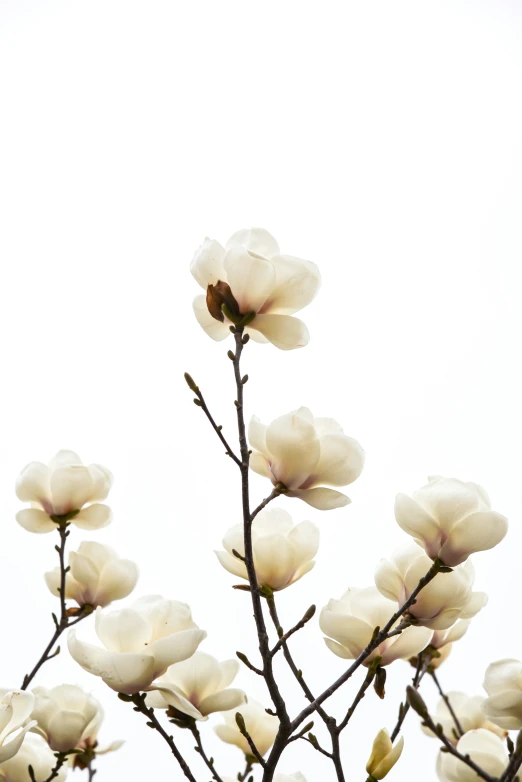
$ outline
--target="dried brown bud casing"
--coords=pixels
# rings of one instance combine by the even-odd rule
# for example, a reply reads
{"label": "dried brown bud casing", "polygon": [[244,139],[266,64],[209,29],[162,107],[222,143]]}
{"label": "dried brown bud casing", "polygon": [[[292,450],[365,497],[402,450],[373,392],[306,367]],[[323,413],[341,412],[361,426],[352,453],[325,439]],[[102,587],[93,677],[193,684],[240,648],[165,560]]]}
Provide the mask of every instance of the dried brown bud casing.
{"label": "dried brown bud casing", "polygon": [[232,293],[229,285],[222,281],[218,281],[215,285],[209,284],[207,288],[206,299],[207,308],[212,317],[220,322],[224,321],[223,305],[234,320],[240,320],[241,316],[238,304]]}

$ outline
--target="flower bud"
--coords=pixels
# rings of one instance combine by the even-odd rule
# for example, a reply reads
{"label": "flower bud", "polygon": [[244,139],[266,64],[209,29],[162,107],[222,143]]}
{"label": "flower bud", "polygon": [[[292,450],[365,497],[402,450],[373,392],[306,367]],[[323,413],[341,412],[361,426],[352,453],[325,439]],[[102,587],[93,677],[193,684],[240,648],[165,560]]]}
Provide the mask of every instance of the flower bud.
{"label": "flower bud", "polygon": [[366,770],[371,777],[376,780],[380,780],[384,778],[397,762],[401,755],[404,744],[404,739],[402,736],[395,746],[393,746],[387,730],[381,728],[374,741],[370,757],[366,766]]}
{"label": "flower bud", "polygon": [[224,323],[223,305],[225,307],[228,317],[232,316],[232,322],[241,318],[239,306],[233,295],[229,285],[225,282],[219,280],[215,285],[209,284],[207,288],[206,299],[207,308],[214,319]]}

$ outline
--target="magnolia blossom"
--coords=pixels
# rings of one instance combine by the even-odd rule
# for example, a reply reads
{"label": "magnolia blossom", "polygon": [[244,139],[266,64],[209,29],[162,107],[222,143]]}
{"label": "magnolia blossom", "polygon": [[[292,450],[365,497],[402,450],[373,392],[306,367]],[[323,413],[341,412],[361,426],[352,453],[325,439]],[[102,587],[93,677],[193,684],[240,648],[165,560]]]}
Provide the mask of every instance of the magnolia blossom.
{"label": "magnolia blossom", "polygon": [[[487,603],[487,594],[480,592],[472,592],[474,577],[474,569],[471,561],[458,566],[450,573],[440,573],[422,590],[409,610],[409,614],[420,624],[438,630],[448,629],[460,618],[471,618]],[[375,579],[376,586],[383,595],[401,605],[408,600],[422,578],[430,569],[433,561],[417,546],[412,545],[398,551],[388,560],[382,558],[376,570]]]}
{"label": "magnolia blossom", "polygon": [[454,642],[461,639],[467,631],[471,620],[459,620],[450,628],[446,630],[435,630],[430,643],[430,647],[438,652],[438,656],[433,656],[430,663],[433,668],[438,668],[447,658],[451,652],[452,648]]}
{"label": "magnolia blossom", "polygon": [[484,711],[488,718],[507,730],[518,730],[522,728],[522,662],[515,659],[503,659],[493,663],[487,668],[485,676],[484,687],[489,697],[484,702]]}
{"label": "magnolia blossom", "polygon": [[[492,732],[502,738],[506,737],[506,731],[489,721],[484,713],[483,706],[486,699],[482,696],[469,696],[465,693],[454,691],[446,694],[452,709],[458,720],[463,732],[483,728]],[[441,725],[447,738],[456,746],[457,740],[455,720],[445,700],[441,699],[437,705],[434,717],[434,722]],[[434,737],[433,731],[423,725],[423,730],[428,736]]]}
{"label": "magnolia blossom", "polygon": [[[46,782],[51,775],[56,764],[56,757],[46,742],[40,735],[29,733],[16,755],[9,760],[0,764],[0,782],[30,782],[28,767],[32,765],[35,782]],[[67,775],[67,766],[63,766],[53,778],[53,782],[63,782]]]}
{"label": "magnolia blossom", "polygon": [[87,671],[102,678],[105,683],[115,691],[131,695],[149,688],[153,680],[164,674],[169,666],[186,659],[192,655],[206,635],[193,621],[189,605],[172,600],[166,600],[159,596],[148,596],[140,599],[130,608],[114,611],[109,611],[98,608],[96,612],[96,631],[105,648],[86,643],[77,638],[75,630],[69,631],[68,646],[72,657]]}
{"label": "magnolia blossom", "polygon": [[358,442],[345,434],[337,422],[329,418],[315,418],[308,408],[302,407],[297,410],[276,419],[267,427],[256,416],[252,417],[248,433],[250,444],[254,450],[250,459],[250,466],[255,472],[270,479],[275,486],[283,486],[287,497],[298,497],[317,509],[331,509],[347,505],[350,501],[346,495],[325,486],[346,486],[358,478],[364,466],[364,452]]}
{"label": "magnolia blossom", "polygon": [[0,763],[10,760],[21,749],[26,733],[37,723],[30,719],[34,704],[34,695],[25,691],[15,690],[13,691],[3,691],[0,703]]}
{"label": "magnolia blossom", "polygon": [[[494,778],[500,778],[507,765],[508,759],[503,741],[496,735],[487,729],[482,728],[470,731],[460,738],[456,746],[457,750],[463,755],[467,755],[488,774]],[[454,756],[446,752],[440,752],[437,763],[437,772],[441,782],[477,782],[478,776],[470,767]]]}
{"label": "magnolia blossom", "polygon": [[211,713],[233,709],[244,703],[246,697],[241,689],[227,689],[236,676],[239,668],[238,661],[232,659],[220,662],[210,655],[202,652],[197,652],[188,659],[170,666],[165,675],[153,684],[158,689],[148,694],[146,703],[155,708],[167,708],[171,706],[195,719],[204,719]]}
{"label": "magnolia blossom", "polygon": [[[138,567],[134,562],[120,558],[112,548],[93,541],[85,541],[80,544],[77,552],[70,552],[69,557],[70,570],[66,575],[66,585],[65,594],[66,598],[74,599],[80,606],[88,605],[105,607],[113,601],[121,599],[129,595],[135,587],[138,577]],[[47,585],[53,594],[59,596],[61,572],[59,567],[44,574]]]}
{"label": "magnolia blossom", "polygon": [[491,510],[490,500],[484,489],[477,484],[439,476],[429,477],[429,483],[414,492],[411,497],[405,494],[397,495],[395,505],[395,516],[400,527],[415,539],[432,559],[440,558],[446,566],[453,567],[462,563],[474,552],[490,549],[497,545],[505,536],[508,526],[506,518],[500,514]]}
{"label": "magnolia blossom", "polygon": [[112,475],[107,469],[98,464],[84,465],[78,455],[72,451],[62,450],[46,465],[40,462],[33,462],[26,466],[17,480],[16,491],[18,497],[22,502],[31,502],[31,507],[18,512],[17,521],[26,529],[32,532],[41,533],[49,532],[56,529],[56,523],[52,517],[65,517],[80,528],[92,530],[106,526],[111,521],[111,510],[100,502],[107,497],[112,483]]}
{"label": "magnolia blossom", "polygon": [[247,755],[252,755],[252,751],[246,738],[242,735],[236,722],[236,712],[240,712],[244,719],[246,730],[252,739],[260,755],[264,756],[273,744],[279,728],[279,721],[276,717],[269,715],[261,704],[254,700],[248,698],[248,702],[242,705],[239,710],[235,709],[222,715],[226,724],[215,726],[215,732],[222,741],[237,746]]}
{"label": "magnolia blossom", "polygon": [[258,342],[270,342],[280,349],[286,350],[301,347],[309,342],[309,333],[304,323],[291,315],[307,306],[316,295],[320,284],[320,275],[316,264],[287,255],[282,255],[274,238],[261,227],[237,231],[224,247],[214,240],[206,239],[196,253],[191,264],[191,273],[207,294],[196,297],[193,304],[197,320],[209,336],[219,341],[230,335],[231,324],[248,324],[247,333]]}
{"label": "magnolia blossom", "polygon": [[398,761],[402,753],[404,744],[404,737],[401,737],[394,747],[393,746],[387,730],[381,728],[374,741],[370,757],[366,766],[366,770],[372,779],[379,780],[383,779]]}
{"label": "magnolia blossom", "polygon": [[[349,588],[339,600],[331,599],[320,615],[320,628],[329,637],[324,639],[329,649],[342,659],[356,659],[369,643],[376,627],[383,628],[391,618],[397,609],[397,605],[380,594],[375,586],[362,589]],[[419,653],[428,645],[432,636],[432,630],[421,626],[409,626],[399,634],[385,640],[366,658],[365,665],[369,665],[376,656],[382,657],[381,665],[385,666],[397,659],[407,659]]]}
{"label": "magnolia blossom", "polygon": [[91,725],[95,722],[100,705],[96,699],[77,686],[64,684],[49,689],[39,687],[32,689],[36,699],[32,716],[37,722],[39,730],[46,739],[51,749],[57,752],[66,752],[78,747],[91,730]]}
{"label": "magnolia blossom", "polygon": [[[279,508],[271,508],[260,512],[255,518],[252,527],[252,537],[254,561],[258,584],[262,586],[268,586],[275,590],[281,590],[298,580],[315,566],[313,558],[317,552],[319,544],[319,529],[312,523],[306,520],[294,526],[290,514]],[[238,524],[230,529],[222,540],[225,551],[217,551],[216,554],[222,566],[232,574],[248,580],[246,565],[232,553],[235,549],[244,558],[244,538],[243,525]]]}

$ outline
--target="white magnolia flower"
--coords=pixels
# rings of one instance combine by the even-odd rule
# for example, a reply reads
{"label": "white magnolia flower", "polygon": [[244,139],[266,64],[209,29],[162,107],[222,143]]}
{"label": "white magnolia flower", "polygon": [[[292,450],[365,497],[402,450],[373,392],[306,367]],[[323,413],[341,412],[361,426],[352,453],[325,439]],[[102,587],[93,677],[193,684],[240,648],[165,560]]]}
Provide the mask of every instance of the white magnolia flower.
{"label": "white magnolia flower", "polygon": [[[383,628],[391,618],[397,609],[397,605],[380,594],[375,586],[362,589],[354,588],[348,589],[340,600],[331,599],[320,615],[320,628],[329,637],[324,639],[329,649],[342,659],[356,659],[369,643],[376,627]],[[410,626],[400,633],[382,642],[366,659],[364,664],[369,665],[376,656],[382,657],[381,665],[385,666],[397,659],[408,659],[422,651],[429,643],[433,633],[430,629],[420,626]]]}
{"label": "white magnolia flower", "polygon": [[491,664],[486,670],[484,688],[489,696],[484,704],[484,711],[488,718],[506,730],[518,730],[522,728],[522,662],[515,659],[502,659]]}
{"label": "white magnolia flower", "polygon": [[169,666],[186,659],[192,655],[206,635],[193,621],[189,605],[171,600],[166,600],[159,596],[148,596],[140,599],[127,609],[109,611],[98,608],[96,612],[96,631],[105,649],[79,640],[74,629],[69,632],[68,645],[72,657],[87,671],[102,678],[105,683],[115,691],[131,695],[148,689],[153,681],[164,674]]}
{"label": "white magnolia flower", "polygon": [[437,668],[446,660],[450,653],[454,642],[461,639],[467,631],[471,620],[459,620],[450,628],[446,630],[435,630],[431,639],[430,646],[439,652],[439,656],[431,658],[431,667]]}
{"label": "white magnolia flower", "polygon": [[[51,775],[56,764],[56,757],[46,742],[40,735],[29,733],[26,737],[20,749],[14,757],[7,761],[0,764],[0,782],[30,782],[28,767],[32,765],[35,782],[45,782]],[[53,782],[63,782],[67,775],[67,766],[64,765],[53,779]]]}
{"label": "white magnolia flower", "polygon": [[[294,526],[290,514],[280,508],[271,508],[260,512],[255,518],[252,525],[252,538],[255,566],[258,584],[262,586],[268,586],[275,590],[281,590],[295,582],[312,569],[316,563],[313,559],[317,552],[319,544],[319,529],[312,523],[306,520]],[[215,551],[222,566],[232,574],[248,580],[246,565],[233,554],[233,549],[244,557],[244,533],[242,523],[230,528],[223,539],[224,551]]]}
{"label": "white magnolia flower", "polygon": [[[457,750],[463,755],[467,755],[488,774],[495,778],[500,778],[507,765],[508,759],[503,741],[496,735],[487,729],[478,729],[467,732],[457,743]],[[454,756],[446,752],[440,752],[437,763],[437,772],[441,782],[478,782],[479,777],[470,767]]]}
{"label": "white magnolia flower", "polygon": [[[138,577],[138,567],[134,562],[120,558],[111,547],[92,541],[85,541],[80,544],[77,552],[70,552],[69,558],[70,571],[66,574],[66,587],[65,594],[66,598],[74,599],[80,606],[88,605],[105,607],[112,602],[126,597],[134,590]],[[53,594],[59,596],[60,580],[61,576],[60,567],[45,573],[46,583]]]}
{"label": "white magnolia flower", "polygon": [[43,533],[55,530],[57,525],[51,517],[66,517],[71,514],[70,521],[82,529],[97,529],[105,526],[111,521],[111,512],[108,506],[100,503],[107,497],[112,483],[112,475],[107,469],[98,464],[84,465],[78,455],[71,451],[62,450],[46,465],[39,462],[33,462],[26,466],[17,480],[16,493],[21,502],[31,502],[31,507],[18,512],[17,521],[26,529],[32,532]]}
{"label": "white magnolia flower", "polygon": [[366,766],[366,770],[372,779],[379,780],[383,779],[398,761],[402,753],[404,744],[404,737],[401,737],[394,747],[393,746],[387,730],[381,728],[374,741],[370,757]]}
{"label": "white magnolia flower", "polygon": [[[475,615],[487,603],[487,594],[480,592],[473,592],[474,568],[470,561],[458,566],[450,573],[440,573],[420,592],[414,604],[409,610],[409,614],[415,618],[418,623],[435,630],[449,629],[460,618],[468,619]],[[376,569],[375,578],[376,586],[383,595],[401,605],[408,600],[420,581],[430,569],[433,564],[431,560],[418,546],[412,545],[398,550],[389,560],[382,559]]]}
{"label": "white magnolia flower", "polygon": [[254,700],[249,700],[239,708],[223,714],[225,723],[215,727],[215,732],[222,741],[237,746],[248,756],[253,754],[246,738],[242,735],[236,722],[235,714],[239,711],[244,719],[246,729],[259,752],[263,757],[273,744],[279,728],[279,721],[276,717],[269,715],[261,704]]}
{"label": "white magnolia flower", "polygon": [[39,687],[33,689],[33,693],[36,699],[32,716],[37,722],[39,729],[46,739],[51,749],[57,752],[65,752],[77,748],[91,731],[91,726],[95,723],[100,705],[98,701],[78,686],[63,684],[50,689]]}
{"label": "white magnolia flower", "polygon": [[[489,721],[484,713],[483,706],[486,699],[482,696],[470,696],[461,692],[453,691],[446,694],[452,709],[457,718],[464,733],[481,728],[491,731],[503,739],[507,733],[501,728]],[[434,723],[442,725],[446,737],[456,746],[458,739],[458,734],[453,716],[445,700],[441,699],[437,705],[434,717]],[[434,737],[433,732],[423,725],[423,730],[429,737]]]}
{"label": "white magnolia flower", "polygon": [[7,761],[16,755],[23,743],[26,733],[36,724],[34,720],[29,720],[34,706],[34,695],[25,691],[15,690],[13,691],[2,691],[2,696],[0,702],[0,763]]}
{"label": "white magnolia flower", "polygon": [[158,689],[147,694],[147,703],[154,708],[167,708],[171,706],[195,719],[205,719],[210,713],[229,710],[239,706],[245,702],[245,695],[242,690],[229,688],[239,669],[238,661],[232,659],[220,662],[212,656],[202,652],[197,652],[188,659],[170,666],[164,676],[153,683]]}
{"label": "white magnolia flower", "polygon": [[506,518],[500,514],[491,510],[490,500],[484,489],[477,484],[438,476],[430,477],[428,484],[414,492],[411,497],[405,494],[398,494],[395,503],[395,516],[400,527],[415,539],[432,559],[439,558],[448,566],[453,567],[465,561],[471,553],[493,548],[504,538],[508,527]]}
{"label": "white magnolia flower", "polygon": [[191,263],[191,273],[207,294],[196,297],[193,305],[197,320],[209,336],[216,340],[224,340],[230,333],[229,326],[245,319],[247,333],[258,342],[270,342],[280,349],[286,350],[301,347],[309,342],[309,333],[304,323],[291,315],[307,306],[316,295],[320,284],[320,275],[316,264],[287,255],[282,255],[274,238],[265,230],[258,228],[237,231],[228,241],[225,247],[207,238],[197,251]]}
{"label": "white magnolia flower", "polygon": [[308,408],[302,407],[297,410],[276,419],[267,427],[254,415],[250,423],[248,435],[253,451],[250,460],[250,466],[255,472],[270,479],[274,485],[283,484],[286,489],[286,496],[299,498],[316,508],[325,510],[347,505],[350,501],[346,495],[325,486],[346,486],[358,478],[364,466],[364,452],[358,442],[345,434],[337,422],[329,418],[315,418]]}

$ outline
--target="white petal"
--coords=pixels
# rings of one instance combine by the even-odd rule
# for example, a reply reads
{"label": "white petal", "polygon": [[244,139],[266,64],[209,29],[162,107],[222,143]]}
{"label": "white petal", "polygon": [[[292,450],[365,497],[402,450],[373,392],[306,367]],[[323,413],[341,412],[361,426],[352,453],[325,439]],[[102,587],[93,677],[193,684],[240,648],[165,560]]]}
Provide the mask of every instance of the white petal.
{"label": "white petal", "polygon": [[0,764],[2,764],[15,756],[18,752],[24,741],[27,732],[37,724],[33,720],[23,728],[18,735],[1,746],[0,747]]}
{"label": "white petal", "polygon": [[112,516],[112,512],[110,508],[103,504],[96,503],[82,509],[80,513],[72,519],[72,522],[81,529],[94,530],[102,528],[106,526],[111,522]]}
{"label": "white petal", "polygon": [[220,665],[222,674],[220,684],[220,688],[223,689],[229,686],[233,681],[237,675],[239,668],[239,664],[238,660],[234,659],[224,660]]}
{"label": "white petal", "polygon": [[105,605],[112,601],[121,599],[129,595],[135,587],[139,576],[138,566],[133,561],[120,559],[107,563],[103,569],[100,578],[96,595],[97,605]]}
{"label": "white petal", "polygon": [[206,298],[203,294],[195,298],[193,302],[193,309],[197,320],[200,325],[210,337],[216,341],[221,341],[230,335],[229,324],[226,322],[221,322],[215,319],[209,312],[206,302]]}
{"label": "white petal", "polygon": [[294,549],[297,563],[300,565],[312,559],[317,553],[319,547],[320,535],[318,527],[310,521],[305,521],[296,525],[288,534],[288,538]]}
{"label": "white petal", "polygon": [[157,640],[150,644],[148,648],[154,656],[154,662],[155,678],[163,674],[169,666],[175,663],[186,659],[194,653],[207,634],[206,632],[198,629],[188,629]]}
{"label": "white petal", "polygon": [[261,453],[257,451],[253,451],[253,452],[250,456],[249,464],[250,468],[254,472],[264,477],[268,478],[272,480],[273,477],[270,468],[269,462],[265,456]]}
{"label": "white petal", "polygon": [[64,709],[53,716],[49,721],[47,732],[51,749],[58,752],[65,752],[79,746],[86,723],[84,715],[79,712]]}
{"label": "white petal", "polygon": [[397,659],[408,659],[417,654],[428,646],[432,637],[432,631],[428,628],[417,626],[412,626],[407,628],[398,636],[394,642],[389,645],[382,655],[382,665],[386,665]]}
{"label": "white petal", "polygon": [[304,308],[312,301],[320,287],[320,276],[319,269],[314,263],[287,255],[277,255],[271,258],[275,268],[276,274],[275,286],[265,304],[262,311],[283,314],[292,314]]}
{"label": "white petal", "polygon": [[258,582],[262,586],[269,586],[276,591],[288,585],[297,568],[295,558],[294,550],[287,538],[282,535],[273,535],[260,538],[254,543],[254,560]]}
{"label": "white petal", "polygon": [[307,345],[309,341],[309,333],[305,324],[299,319],[290,315],[278,314],[258,314],[250,324],[250,328],[259,332],[275,346],[282,350],[293,350]]}
{"label": "white petal", "polygon": [[273,288],[275,279],[275,272],[273,264],[269,261],[239,246],[234,245],[227,250],[224,261],[224,265],[227,275],[228,282],[242,314],[259,311]]}
{"label": "white petal", "polygon": [[401,596],[404,586],[404,580],[396,566],[387,559],[381,559],[377,566],[374,577],[375,583],[380,593],[389,599],[398,602]]}
{"label": "white petal", "polygon": [[271,470],[275,477],[291,490],[298,489],[313,471],[318,461],[320,453],[320,447],[313,423],[308,420],[309,411],[305,408],[300,409],[276,419],[267,427],[266,438],[267,447],[271,457]]}
{"label": "white petal", "polygon": [[507,519],[500,514],[492,511],[481,511],[472,514],[455,524],[451,531],[450,536],[441,549],[440,556],[443,562],[452,567],[464,561],[472,553],[493,548],[505,537],[508,527]]}
{"label": "white petal", "polygon": [[306,490],[296,490],[288,492],[286,496],[299,498],[314,508],[321,510],[328,510],[343,507],[350,504],[351,500],[345,495],[338,491],[324,487],[319,487]]}
{"label": "white petal", "polygon": [[245,564],[239,560],[239,559],[225,551],[214,551],[221,565],[231,574],[244,579],[248,580],[248,576]]}
{"label": "white petal", "polygon": [[199,705],[199,709],[203,715],[223,711],[227,711],[240,705],[246,701],[244,691],[237,689],[227,689],[208,696],[201,701]]}
{"label": "white petal", "polygon": [[206,290],[209,284],[215,285],[219,281],[226,281],[226,275],[223,265],[223,261],[225,254],[225,250],[220,243],[207,237],[203,243],[196,252],[189,267],[192,274],[201,287]]}
{"label": "white petal", "polygon": [[16,487],[17,498],[24,502],[40,502],[49,500],[50,496],[50,468],[40,462],[32,462],[25,467],[17,480]]}
{"label": "white petal", "polygon": [[436,520],[417,502],[406,494],[397,494],[395,502],[395,517],[397,522],[402,529],[416,539],[423,541],[430,547],[438,545],[441,533],[440,528]]}
{"label": "white petal", "polygon": [[76,465],[76,466],[61,467],[52,471],[50,482],[53,511],[55,515],[63,515],[75,510],[81,509],[85,503],[89,501],[93,483],[91,474],[88,467]]}
{"label": "white petal", "polygon": [[[147,696],[147,703],[154,708],[165,708],[168,706],[172,706],[187,715],[195,719],[201,719],[204,715],[187,699],[182,691],[176,686],[157,682],[153,685],[154,689],[151,691],[150,696]],[[159,699],[159,696],[163,701],[163,705]]]}
{"label": "white petal", "polygon": [[21,526],[28,531],[41,534],[42,533],[47,533],[56,530],[57,526],[44,511],[34,508],[20,510],[16,515],[16,519]]}
{"label": "white petal", "polygon": [[248,433],[248,439],[250,444],[253,449],[259,451],[264,454],[267,454],[266,437],[267,426],[263,424],[257,416],[252,416],[249,424]]}
{"label": "white petal", "polygon": [[329,638],[324,637],[324,641],[327,647],[337,656],[343,659],[355,659],[358,654],[354,654],[349,650],[345,647]]}
{"label": "white petal", "polygon": [[493,722],[499,726],[507,730],[520,730],[522,727],[522,691],[508,690],[510,691],[501,692],[486,699],[483,705],[484,714]]}
{"label": "white petal", "polygon": [[82,466],[83,462],[77,453],[71,450],[63,449],[56,453],[56,455],[49,461],[49,468],[53,470],[64,467],[75,466]]}
{"label": "white petal", "polygon": [[320,437],[320,457],[312,478],[313,483],[309,482],[309,486],[316,484],[326,484],[334,486],[345,486],[350,484],[359,477],[364,467],[365,455],[361,446],[355,439],[343,434],[327,434]]}
{"label": "white petal", "polygon": [[227,250],[238,245],[254,252],[266,258],[270,258],[273,255],[279,253],[279,247],[274,237],[266,230],[258,227],[254,227],[249,229],[242,229],[234,233],[229,239],[226,245]]}
{"label": "white petal", "polygon": [[123,609],[119,611],[108,612],[98,608],[95,614],[95,626],[97,635],[108,650],[112,652],[136,652],[143,651],[145,646],[149,643],[151,635],[151,628],[149,622],[137,611],[131,608]]}

